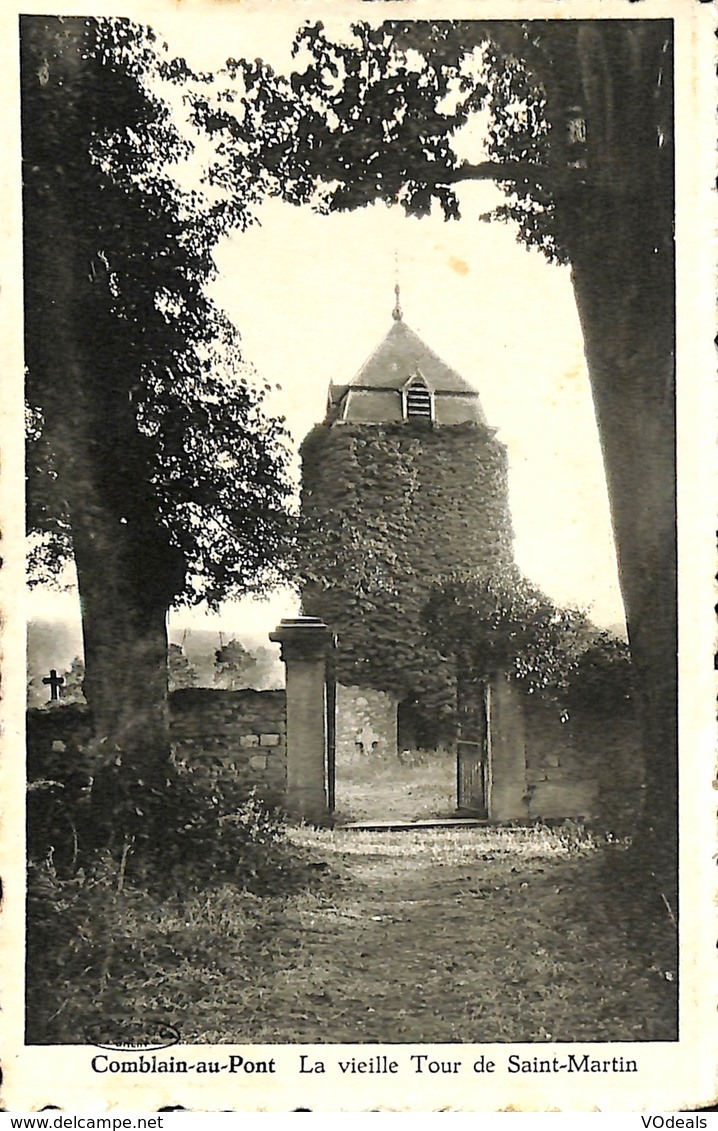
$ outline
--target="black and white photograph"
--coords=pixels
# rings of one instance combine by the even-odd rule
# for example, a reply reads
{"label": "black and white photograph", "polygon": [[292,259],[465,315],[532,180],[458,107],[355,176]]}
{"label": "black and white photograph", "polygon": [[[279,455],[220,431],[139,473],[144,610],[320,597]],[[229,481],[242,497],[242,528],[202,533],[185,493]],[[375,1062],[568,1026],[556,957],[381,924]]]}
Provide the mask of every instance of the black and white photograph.
{"label": "black and white photograph", "polygon": [[2,17],[7,129],[2,275],[9,373],[3,405],[3,876],[6,886],[5,1109],[259,1111],[679,1110],[715,1102],[715,855],[713,652],[714,423],[715,47],[709,10],[697,3],[414,4],[410,2],[32,5]]}

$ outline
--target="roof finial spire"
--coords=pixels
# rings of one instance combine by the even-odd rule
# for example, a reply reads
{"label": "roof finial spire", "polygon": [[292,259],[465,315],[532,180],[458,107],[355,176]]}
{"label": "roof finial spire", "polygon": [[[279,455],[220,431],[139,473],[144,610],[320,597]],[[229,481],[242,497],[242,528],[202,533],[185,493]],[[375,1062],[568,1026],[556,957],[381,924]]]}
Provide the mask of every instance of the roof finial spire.
{"label": "roof finial spire", "polygon": [[395,321],[401,321],[403,317],[403,314],[400,302],[400,287],[398,281],[395,285],[395,305],[393,311],[392,316]]}
{"label": "roof finial spire", "polygon": [[395,263],[395,305],[393,311],[392,316],[395,321],[401,321],[403,317],[403,314],[400,302],[399,269],[398,249],[395,248],[395,253],[394,257]]}

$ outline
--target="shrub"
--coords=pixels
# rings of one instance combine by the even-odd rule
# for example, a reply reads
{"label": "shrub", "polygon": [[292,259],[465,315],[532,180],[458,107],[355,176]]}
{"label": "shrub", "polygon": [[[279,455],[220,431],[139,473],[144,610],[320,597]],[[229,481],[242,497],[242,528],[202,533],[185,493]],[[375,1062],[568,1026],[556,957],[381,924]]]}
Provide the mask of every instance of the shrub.
{"label": "shrub", "polygon": [[295,886],[304,880],[304,862],[288,844],[282,814],[268,809],[255,795],[247,797],[246,790],[227,768],[169,764],[162,779],[153,784],[134,779],[123,766],[112,764],[97,772],[90,785],[85,777],[76,782],[48,780],[32,781],[28,788],[28,858],[36,864],[49,861],[60,880],[69,878],[80,869],[94,866],[97,852],[106,852],[125,878],[163,896],[206,889],[208,885],[226,882],[259,893]]}
{"label": "shrub", "polygon": [[504,670],[530,693],[552,692],[567,686],[581,654],[595,629],[579,609],[559,607],[521,574],[516,566],[479,574],[458,573],[444,579],[425,610],[425,622],[430,637],[443,654],[455,657],[461,678],[471,681],[483,679],[493,671]]}
{"label": "shrub", "polygon": [[26,1039],[33,1044],[126,1040],[135,1029],[148,1035],[155,1020],[176,1024],[205,985],[241,975],[241,950],[254,924],[258,899],[226,886],[207,895],[192,895],[183,900],[159,901],[147,891],[125,884],[118,865],[106,854],[97,854],[87,871],[80,871],[70,880],[61,880],[50,862],[30,866],[28,880]]}
{"label": "shrub", "polygon": [[244,790],[225,767],[217,768],[179,764],[165,789],[152,795],[146,809],[148,822],[139,828],[132,845],[129,863],[130,873],[140,875],[150,890],[173,891],[203,890],[207,885],[230,881],[239,887],[259,894],[292,886],[302,878],[303,861],[297,858],[286,837],[286,827],[280,814],[267,808],[254,794],[247,798]]}
{"label": "shrub", "polygon": [[[230,972],[221,966],[233,953],[236,968],[240,935],[249,928],[247,915],[259,895],[287,893],[317,877],[307,850],[290,843],[280,814],[268,811],[256,797],[240,797],[238,783],[212,769],[174,765],[163,789],[126,781],[119,769],[101,779],[101,805],[96,796],[89,807],[102,810],[108,834],[106,848],[91,847],[103,828],[100,820],[85,819],[71,865],[54,844],[44,856],[39,852],[29,862],[27,913],[27,1039],[32,1043],[83,1043],[97,1018],[108,1036],[127,1027],[128,1003],[143,1014],[150,1007],[170,1018],[176,1006],[191,1003],[195,979],[211,982]],[[61,817],[73,824],[60,794],[47,802],[56,804],[53,826],[65,831]]]}
{"label": "shrub", "polygon": [[616,714],[626,710],[635,692],[635,682],[629,645],[606,630],[597,630],[594,637],[581,655],[569,682],[567,704],[570,709],[588,709],[599,714],[609,712]]}
{"label": "shrub", "polygon": [[79,775],[66,781],[47,779],[29,782],[27,790],[27,850],[29,860],[37,861],[49,860],[60,876],[70,877],[78,866],[80,855],[80,845],[78,829],[83,827],[83,811],[88,811],[87,780]]}
{"label": "shrub", "polygon": [[483,574],[457,573],[445,579],[425,611],[425,624],[438,649],[455,659],[460,681],[479,682],[494,671],[503,670],[529,693],[554,701],[559,711],[588,708],[597,713],[624,709],[634,690],[629,645],[605,629],[598,629],[580,609],[560,607],[522,576],[516,567]]}

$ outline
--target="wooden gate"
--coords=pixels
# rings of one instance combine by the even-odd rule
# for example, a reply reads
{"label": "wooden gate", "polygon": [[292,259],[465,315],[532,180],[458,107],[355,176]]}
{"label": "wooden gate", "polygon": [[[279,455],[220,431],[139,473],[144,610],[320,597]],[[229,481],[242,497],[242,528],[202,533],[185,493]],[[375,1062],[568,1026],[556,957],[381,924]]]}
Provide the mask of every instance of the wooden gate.
{"label": "wooden gate", "polygon": [[457,787],[457,808],[478,817],[488,818],[490,776],[489,690],[484,682],[463,682],[458,689]]}

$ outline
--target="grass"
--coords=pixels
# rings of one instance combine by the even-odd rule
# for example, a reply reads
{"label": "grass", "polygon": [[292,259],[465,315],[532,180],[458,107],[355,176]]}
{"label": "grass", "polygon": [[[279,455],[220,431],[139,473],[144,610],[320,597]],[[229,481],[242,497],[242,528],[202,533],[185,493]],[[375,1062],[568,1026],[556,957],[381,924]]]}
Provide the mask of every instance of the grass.
{"label": "grass", "polygon": [[327,860],[366,856],[402,857],[411,861],[427,857],[437,864],[482,860],[490,853],[492,858],[511,857],[512,861],[533,859],[550,860],[564,860],[592,854],[597,849],[597,840],[580,826],[567,823],[557,828],[537,825],[533,828],[519,827],[463,829],[447,827],[381,832],[363,830],[317,829],[307,826],[290,829],[289,837],[297,846],[322,852]]}
{"label": "grass", "polygon": [[439,829],[379,833],[295,828],[289,833],[298,852],[312,852],[318,883],[294,894],[260,898],[223,885],[180,904],[156,906],[145,893],[113,894],[106,931],[116,942],[111,960],[76,986],[57,988],[64,1004],[64,1041],[83,1041],[90,1027],[114,1028],[112,1018],[159,1017],[176,1025],[186,1043],[527,1042],[673,1040],[675,1033],[675,971],[656,968],[632,946],[621,926],[617,893],[605,892],[600,865],[606,849],[573,825],[557,829]]}
{"label": "grass", "polygon": [[338,762],[336,770],[336,804],[338,812],[346,820],[362,820],[377,819],[410,820],[450,815],[456,812],[456,754],[440,750],[423,753],[412,753],[406,763],[400,763],[395,755],[364,755],[345,762]]}

